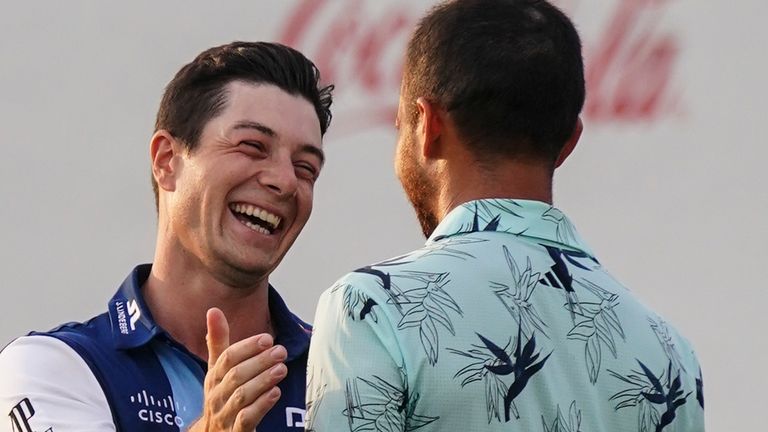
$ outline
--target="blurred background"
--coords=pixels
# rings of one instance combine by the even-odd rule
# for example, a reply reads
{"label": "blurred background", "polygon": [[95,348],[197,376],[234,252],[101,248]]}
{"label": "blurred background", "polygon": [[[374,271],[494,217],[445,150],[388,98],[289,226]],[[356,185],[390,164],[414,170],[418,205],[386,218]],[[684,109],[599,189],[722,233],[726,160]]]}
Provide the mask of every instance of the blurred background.
{"label": "blurred background", "polygon": [[[317,296],[344,272],[418,247],[423,242],[417,222],[393,174],[394,122],[404,44],[416,20],[434,2],[406,0],[323,0],[199,2],[145,0],[119,3],[72,0],[65,2],[3,2],[0,27],[0,346],[31,330],[44,330],[64,321],[83,320],[105,310],[106,302],[135,264],[152,260],[156,219],[149,177],[149,140],[162,91],[175,72],[203,49],[235,40],[280,40],[301,50],[319,65],[325,81],[336,83],[333,124],[324,142],[329,160],[316,187],[315,211],[308,225],[271,280],[295,311],[311,322]],[[585,132],[578,148],[555,177],[555,204],[571,217],[604,266],[692,341],[703,365],[709,431],[758,430],[768,381],[764,365],[768,356],[766,283],[760,268],[768,264],[768,176],[765,169],[768,147],[763,131],[768,121],[768,26],[768,1],[742,0],[737,3],[708,0],[556,0],[573,17],[582,35],[588,69],[588,98],[584,113]]]}

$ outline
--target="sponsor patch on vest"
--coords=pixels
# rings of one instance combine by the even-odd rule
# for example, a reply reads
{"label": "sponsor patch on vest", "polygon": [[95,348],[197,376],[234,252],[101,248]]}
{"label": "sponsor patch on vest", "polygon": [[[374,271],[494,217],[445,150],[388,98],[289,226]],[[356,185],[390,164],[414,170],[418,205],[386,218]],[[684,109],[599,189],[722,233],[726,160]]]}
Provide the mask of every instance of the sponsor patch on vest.
{"label": "sponsor patch on vest", "polygon": [[127,335],[136,330],[136,324],[141,316],[141,311],[135,298],[126,303],[122,301],[116,301],[114,304],[118,322],[118,326],[121,334]]}
{"label": "sponsor patch on vest", "polygon": [[186,407],[180,406],[170,395],[157,398],[143,390],[134,395],[129,396],[132,404],[139,405],[136,413],[140,421],[146,423],[150,423],[159,425],[176,426],[180,428],[185,425],[183,419],[177,415],[178,410],[186,410]]}
{"label": "sponsor patch on vest", "polygon": [[[8,415],[11,423],[11,430],[14,432],[39,432],[32,429],[30,422],[30,420],[35,414],[35,410],[31,402],[28,398],[24,398],[16,405],[12,408]],[[53,428],[49,427],[45,432],[53,432]]]}
{"label": "sponsor patch on vest", "polygon": [[305,425],[305,420],[306,410],[301,408],[293,407],[286,407],[285,414],[286,412],[286,425],[289,427],[303,428]]}

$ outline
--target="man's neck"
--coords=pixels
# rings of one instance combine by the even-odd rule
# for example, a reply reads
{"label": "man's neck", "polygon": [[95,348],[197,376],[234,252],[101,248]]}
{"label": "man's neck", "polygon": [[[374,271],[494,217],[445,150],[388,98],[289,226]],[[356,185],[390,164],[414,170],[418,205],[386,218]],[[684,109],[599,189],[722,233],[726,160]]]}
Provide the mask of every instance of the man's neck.
{"label": "man's neck", "polygon": [[188,266],[175,265],[158,252],[149,277],[142,288],[145,300],[156,323],[190,351],[202,359],[207,360],[206,329],[206,312],[212,307],[217,307],[224,312],[230,327],[230,344],[260,333],[274,333],[271,323],[268,299],[268,283],[266,279],[262,282],[254,285],[253,289],[233,288],[219,281],[199,265],[191,271]]}
{"label": "man's neck", "polygon": [[536,200],[552,204],[552,178],[551,173],[545,166],[512,160],[497,163],[490,167],[485,166],[475,163],[467,163],[465,159],[457,161],[446,161],[440,176],[443,180],[439,188],[437,207],[439,219],[442,220],[450,211],[464,203],[477,199],[498,198]]}

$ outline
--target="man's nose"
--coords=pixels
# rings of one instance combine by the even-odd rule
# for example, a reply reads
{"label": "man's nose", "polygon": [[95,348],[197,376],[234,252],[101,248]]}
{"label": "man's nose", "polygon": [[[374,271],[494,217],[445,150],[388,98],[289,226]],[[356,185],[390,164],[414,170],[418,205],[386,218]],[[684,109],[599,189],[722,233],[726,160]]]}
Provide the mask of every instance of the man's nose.
{"label": "man's nose", "polygon": [[259,182],[280,197],[291,197],[297,192],[298,182],[293,162],[290,158],[280,157],[269,159],[267,164],[261,171],[259,177]]}

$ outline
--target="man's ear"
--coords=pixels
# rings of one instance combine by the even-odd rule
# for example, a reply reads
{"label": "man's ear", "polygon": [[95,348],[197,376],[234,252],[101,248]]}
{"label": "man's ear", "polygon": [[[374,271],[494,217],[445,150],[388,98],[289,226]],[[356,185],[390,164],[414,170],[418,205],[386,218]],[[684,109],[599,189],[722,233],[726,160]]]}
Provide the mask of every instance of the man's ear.
{"label": "man's ear", "polygon": [[182,150],[180,143],[166,130],[159,130],[151,137],[150,148],[150,153],[152,164],[152,172],[159,189],[170,191],[175,190],[175,186],[178,167],[175,162],[176,158]]}
{"label": "man's ear", "polygon": [[421,143],[422,156],[426,159],[435,159],[440,158],[443,152],[440,139],[445,127],[442,111],[436,105],[422,97],[419,97],[416,102],[418,110],[418,114],[417,129],[416,133]]}
{"label": "man's ear", "polygon": [[580,117],[578,117],[575,127],[570,137],[566,142],[560,152],[557,159],[555,164],[555,168],[560,167],[575,148],[579,140],[583,130],[583,125],[582,121]]}

